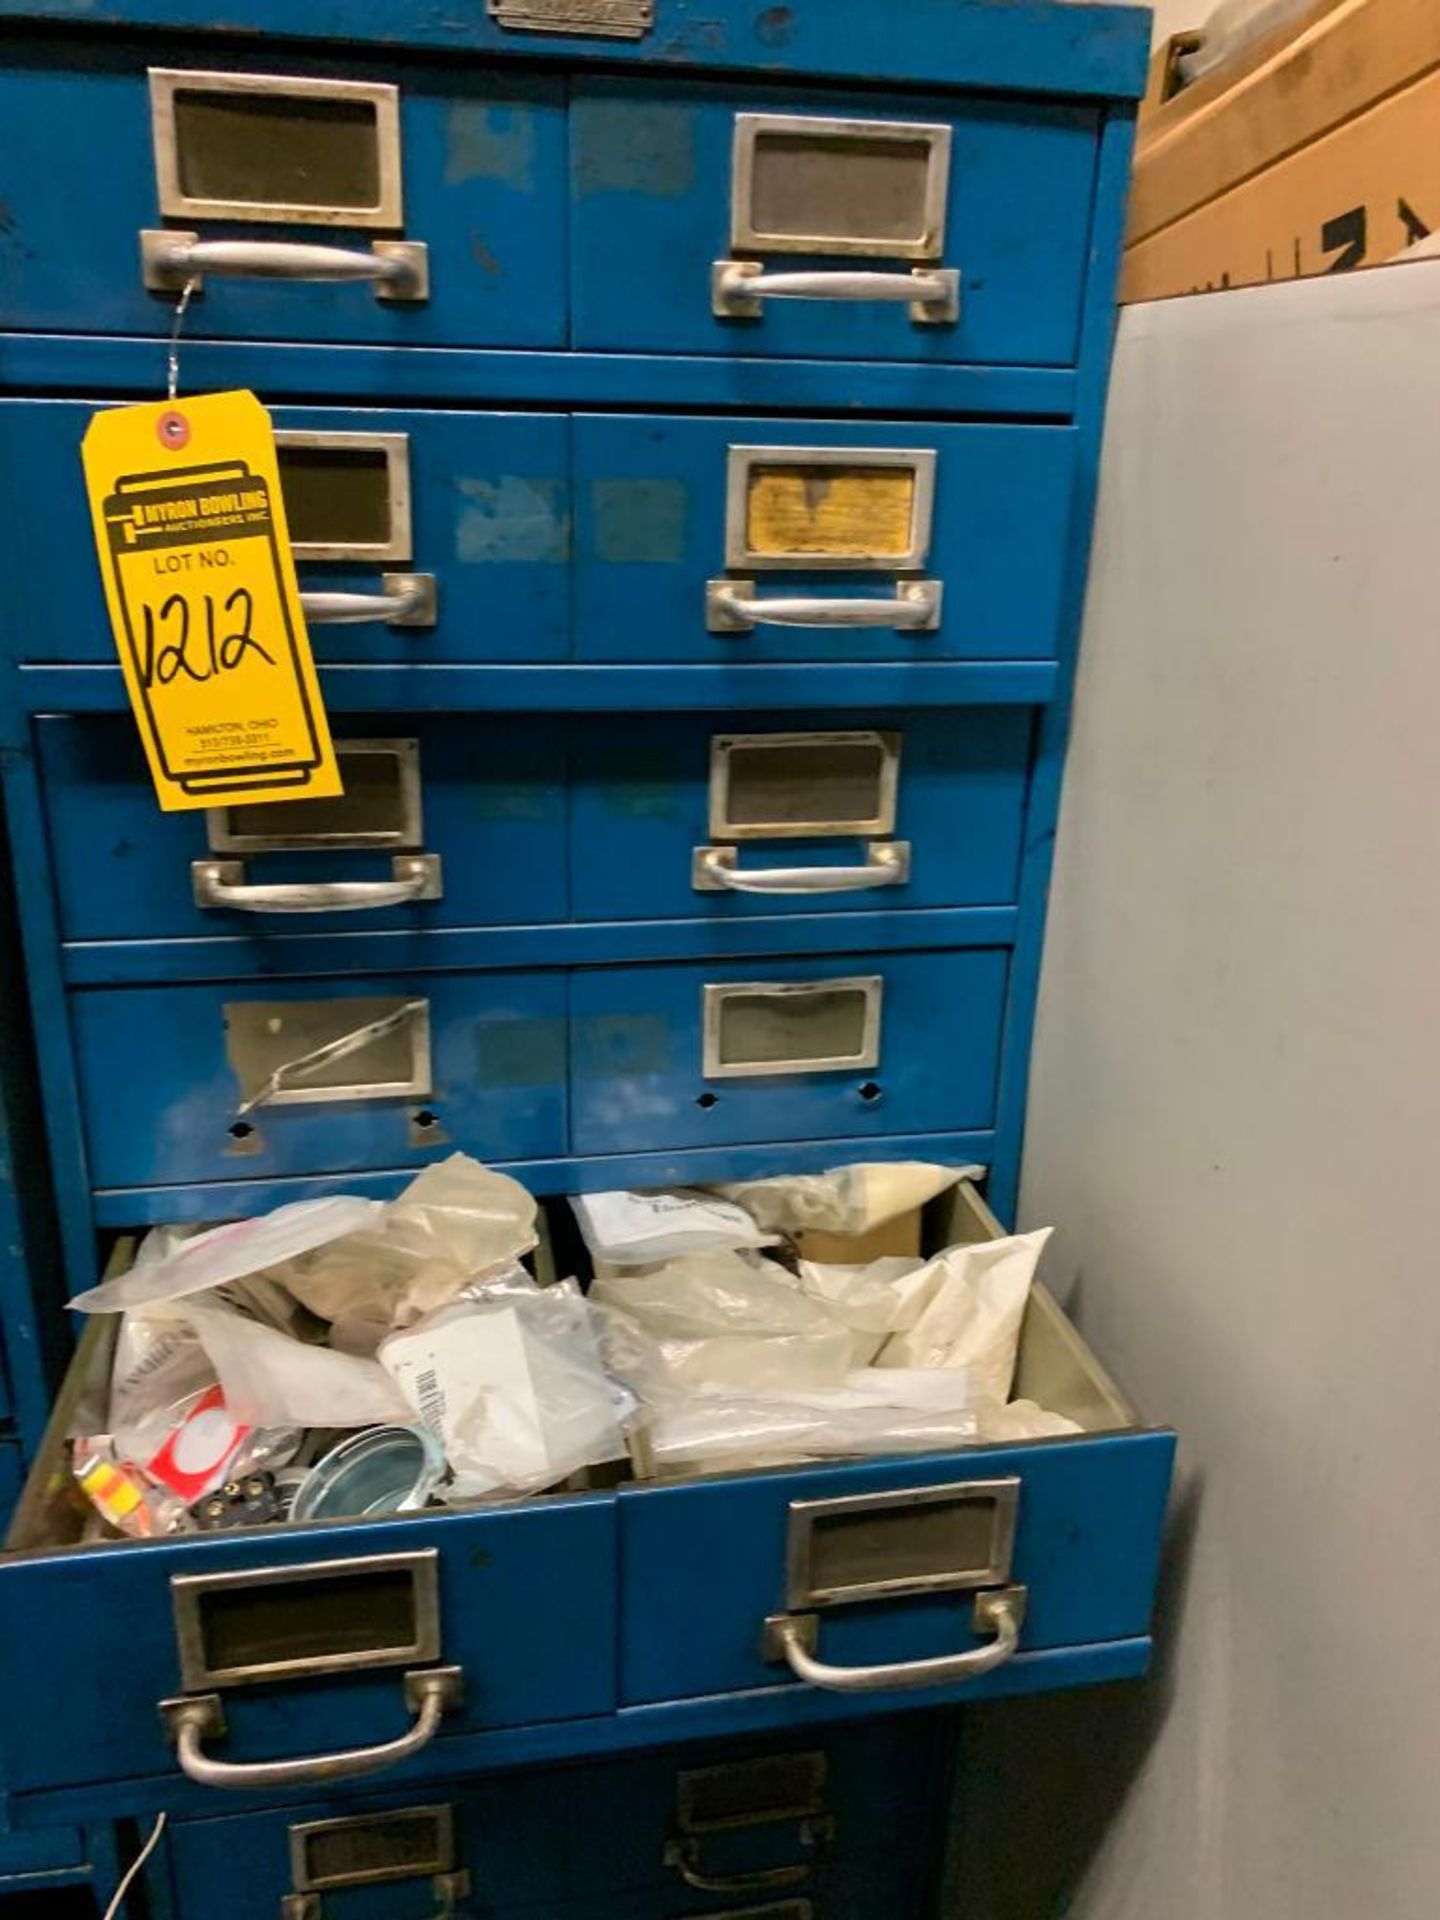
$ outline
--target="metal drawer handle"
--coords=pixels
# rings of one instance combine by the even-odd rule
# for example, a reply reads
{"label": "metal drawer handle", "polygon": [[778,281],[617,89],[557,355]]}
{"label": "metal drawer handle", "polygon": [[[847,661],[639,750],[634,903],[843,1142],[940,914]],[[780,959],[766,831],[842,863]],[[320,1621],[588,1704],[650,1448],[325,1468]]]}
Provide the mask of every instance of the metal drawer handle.
{"label": "metal drawer handle", "polygon": [[442,898],[442,864],[437,854],[395,856],[392,860],[393,880],[369,882],[325,882],[282,884],[247,884],[244,861],[193,861],[191,870],[195,905],[206,910],[223,908],[255,913],[316,913],[376,909]]}
{"label": "metal drawer handle", "polygon": [[348,1779],[382,1771],[413,1757],[432,1741],[446,1712],[459,1705],[463,1694],[463,1675],[459,1666],[406,1672],[403,1682],[406,1704],[416,1716],[410,1729],[398,1738],[371,1746],[294,1759],[247,1763],[220,1761],[205,1753],[203,1743],[208,1738],[223,1738],[227,1730],[223,1704],[217,1693],[161,1701],[160,1711],[175,1745],[181,1770],[196,1783],[223,1789],[270,1789]]}
{"label": "metal drawer handle", "polygon": [[352,624],[382,622],[395,626],[430,626],[435,625],[437,600],[434,575],[425,574],[389,573],[382,575],[383,593],[373,594],[338,591],[302,591],[299,601],[308,624]]}
{"label": "metal drawer handle", "polygon": [[784,867],[743,870],[736,865],[737,849],[727,846],[705,846],[695,849],[691,884],[698,891],[724,891],[768,895],[818,895],[861,891],[904,884],[910,878],[910,846],[907,841],[868,843],[865,864],[856,866]]}
{"label": "metal drawer handle", "polygon": [[754,580],[714,579],[706,583],[706,628],[712,632],[741,632],[759,625],[824,628],[889,627],[913,630],[935,630],[939,625],[942,601],[942,582],[933,579],[904,583],[894,598],[807,596],[756,597]]}
{"label": "metal drawer handle", "polygon": [[785,1661],[797,1678],[817,1688],[844,1693],[864,1693],[955,1684],[980,1677],[1000,1667],[1016,1652],[1025,1614],[1027,1594],[1022,1585],[977,1594],[972,1617],[976,1631],[991,1631],[995,1637],[990,1644],[966,1653],[891,1664],[849,1668],[830,1665],[814,1657],[819,1632],[816,1614],[782,1614],[767,1618],[762,1649],[768,1661]]}
{"label": "metal drawer handle", "polygon": [[711,1875],[704,1872],[700,1864],[700,1849],[697,1839],[671,1840],[665,1848],[664,1863],[675,1870],[688,1888],[707,1893],[728,1894],[792,1887],[802,1884],[810,1877],[809,1863],[798,1863],[728,1875]]}
{"label": "metal drawer handle", "polygon": [[721,259],[712,266],[712,308],[718,317],[757,317],[766,298],[905,303],[911,318],[920,323],[951,323],[959,318],[960,276],[957,269],[922,268],[893,272],[844,269],[767,272],[759,261]]}
{"label": "metal drawer handle", "polygon": [[205,275],[327,283],[369,281],[379,299],[420,302],[428,297],[428,253],[423,242],[375,241],[370,250],[271,240],[201,240],[197,233],[163,229],[140,232],[143,283],[154,292],[179,291],[190,279],[202,283]]}

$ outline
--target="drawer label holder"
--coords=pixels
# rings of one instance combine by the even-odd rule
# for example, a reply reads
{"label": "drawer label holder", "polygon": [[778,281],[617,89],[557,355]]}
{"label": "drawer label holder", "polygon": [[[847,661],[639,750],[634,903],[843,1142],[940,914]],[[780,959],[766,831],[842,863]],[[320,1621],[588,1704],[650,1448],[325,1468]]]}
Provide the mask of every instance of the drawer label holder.
{"label": "drawer label holder", "polygon": [[162,811],[176,811],[273,800],[336,797],[343,791],[298,594],[270,420],[254,393],[232,392],[105,410],[91,421],[83,445],[85,476],[109,615],[127,688]]}
{"label": "drawer label holder", "polygon": [[488,0],[489,15],[502,27],[519,31],[542,32],[591,37],[643,39],[654,23],[654,0]]}

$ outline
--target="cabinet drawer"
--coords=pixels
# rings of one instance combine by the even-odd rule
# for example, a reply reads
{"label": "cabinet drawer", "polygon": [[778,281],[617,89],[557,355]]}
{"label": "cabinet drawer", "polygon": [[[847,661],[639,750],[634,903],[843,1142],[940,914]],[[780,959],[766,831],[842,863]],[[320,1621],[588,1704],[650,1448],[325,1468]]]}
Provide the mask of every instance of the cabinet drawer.
{"label": "cabinet drawer", "polygon": [[545,1158],[566,1150],[565,985],[560,975],[372,976],[358,992],[352,983],[308,980],[81,991],[71,1004],[91,1178],[98,1187],[122,1187],[277,1175],[335,1173],[420,1165],[455,1143],[481,1159]]}
{"label": "cabinet drawer", "polygon": [[405,928],[432,929],[555,922],[566,917],[565,842],[566,794],[551,726],[524,717],[432,714],[331,719],[346,795],[335,801],[306,801],[160,814],[137,732],[128,714],[41,717],[35,728],[63,938],[105,940],[297,931]]}
{"label": "cabinet drawer", "polygon": [[572,1846],[590,1889],[658,1887],[679,1898],[684,1890],[758,1900],[813,1890],[829,1862],[857,1862],[889,1852],[899,1826],[918,1835],[943,1794],[951,1729],[942,1722],[907,1718],[875,1720],[837,1729],[799,1728],[761,1744],[691,1748],[610,1766],[589,1781],[583,1803],[572,1810]]}
{"label": "cabinet drawer", "polygon": [[[320,1920],[434,1920],[467,1879],[471,1897],[456,1901],[460,1913],[485,1915],[564,1898],[571,1889],[563,1796],[540,1777],[492,1779],[438,1790],[421,1787],[377,1797],[344,1793],[296,1807],[178,1823],[170,1830],[168,1852],[182,1920],[275,1920],[299,1908]],[[247,1861],[243,1877],[230,1870],[237,1854]]]}
{"label": "cabinet drawer", "polygon": [[575,918],[726,918],[826,910],[994,905],[1015,899],[1029,746],[1029,715],[1020,710],[997,708],[867,715],[859,725],[822,714],[693,716],[634,716],[615,724],[595,723],[577,733],[572,770],[572,895]]}
{"label": "cabinet drawer", "polygon": [[[431,1920],[445,1889],[469,1887],[461,1909],[487,1915],[621,1891],[659,1896],[658,1912],[708,1911],[724,1897],[747,1904],[789,1892],[812,1896],[830,1861],[862,1861],[892,1845],[896,1821],[921,1822],[934,1800],[936,1744],[931,1727],[909,1723],[872,1725],[768,1747],[693,1748],[592,1768],[581,1781],[570,1771],[499,1777],[377,1796],[338,1795],[282,1810],[182,1822],[172,1827],[168,1847],[182,1914],[217,1920],[273,1919],[288,1898],[313,1900],[332,1920]],[[238,1850],[248,1862],[243,1880],[227,1871]]]}
{"label": "cabinet drawer", "polygon": [[308,51],[281,60],[257,50],[238,57],[167,41],[153,61],[112,43],[91,42],[80,65],[68,43],[14,49],[0,78],[0,115],[7,129],[0,188],[11,214],[3,250],[5,315],[13,327],[69,332],[168,335],[178,293],[195,269],[202,275],[187,327],[208,338],[553,348],[565,342],[564,109],[560,83],[466,64],[355,63]]}
{"label": "cabinet drawer", "polygon": [[[554,660],[568,655],[568,429],[564,418],[468,411],[273,407],[282,484],[312,647],[318,660],[384,664]],[[115,657],[81,474],[80,446],[98,402],[11,400],[0,404],[0,454],[9,470],[27,475],[26,497],[15,502],[5,531],[19,602],[15,623],[28,660],[113,664]]]}
{"label": "cabinet drawer", "polygon": [[571,984],[573,1152],[593,1154],[737,1143],[967,1130],[987,1126],[992,1119],[1008,959],[1002,951],[846,955],[823,962],[734,962],[719,966],[643,966],[578,973]]}
{"label": "cabinet drawer", "polygon": [[[573,343],[578,347],[691,353],[988,363],[1068,364],[1076,357],[1099,123],[1089,107],[912,96],[888,104],[871,95],[651,84],[595,78],[577,82],[571,104]],[[772,297],[769,281],[794,274],[787,291],[807,297]]]}
{"label": "cabinet drawer", "polygon": [[[1172,1433],[1143,1427],[1048,1292],[1034,1289],[1023,1327],[1014,1392],[1078,1423],[1078,1436],[889,1459],[625,1487],[620,1494],[622,1590],[621,1697],[630,1705],[777,1686],[791,1679],[782,1640],[788,1633],[830,1669],[901,1666],[989,1648],[1005,1657],[1002,1624],[990,1611],[1004,1594],[1020,1624],[1014,1657],[1148,1636],[1174,1445]],[[1000,1230],[968,1185],[961,1184],[934,1234],[935,1247],[996,1237]],[[901,1701],[920,1684],[932,1700],[984,1691],[983,1674],[942,1679],[898,1671],[869,1684]],[[844,1670],[798,1688],[844,1686]]]}
{"label": "cabinet drawer", "polygon": [[818,661],[1046,658],[1056,653],[1075,453],[1075,430],[1066,427],[639,416],[579,416],[572,425],[577,534],[574,597],[575,654],[581,659],[736,664],[775,660]]}
{"label": "cabinet drawer", "polygon": [[[203,1751],[229,1762],[258,1764],[398,1740],[421,1707],[413,1677],[453,1668],[435,1743],[458,1734],[607,1713],[615,1705],[615,1553],[613,1501],[596,1496],[547,1498],[517,1507],[233,1534],[67,1547],[47,1544],[78,1530],[79,1518],[58,1506],[53,1521],[29,1511],[18,1538],[48,1542],[0,1562],[0,1680],[25,1739],[6,1751],[6,1788],[13,1793],[153,1776],[178,1785],[177,1757],[158,1703],[211,1700]],[[44,1462],[31,1483],[41,1509],[47,1472]],[[63,1462],[50,1460],[48,1474],[63,1477]]]}

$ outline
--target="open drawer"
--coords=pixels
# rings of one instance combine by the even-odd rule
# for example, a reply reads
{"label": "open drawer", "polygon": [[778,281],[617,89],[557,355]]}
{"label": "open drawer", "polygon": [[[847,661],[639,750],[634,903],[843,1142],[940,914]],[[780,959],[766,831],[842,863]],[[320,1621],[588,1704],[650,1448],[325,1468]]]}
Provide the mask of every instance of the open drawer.
{"label": "open drawer", "polygon": [[[1174,1449],[1173,1433],[1144,1426],[1047,1289],[1034,1286],[1023,1328],[1014,1393],[1078,1423],[1079,1435],[820,1466],[627,1485],[620,1490],[621,1703],[635,1705],[768,1688],[790,1681],[807,1690],[940,1698],[946,1688],[958,1697],[1011,1660],[1147,1637]],[[1003,1231],[972,1186],[965,1182],[926,1212],[926,1245],[935,1249],[998,1237]]]}
{"label": "open drawer", "polygon": [[[415,1513],[375,1520],[288,1524],[134,1541],[95,1538],[97,1527],[71,1477],[67,1436],[92,1424],[110,1378],[118,1316],[99,1316],[90,1322],[63,1386],[0,1559],[0,1695],[6,1700],[3,1781],[6,1796],[158,1777],[184,1789],[176,1750],[190,1741],[197,1759],[183,1769],[204,1785],[280,1793],[380,1773],[457,1736],[606,1715],[614,1709],[617,1576],[614,1498],[604,1493],[560,1492],[523,1503]],[[556,1278],[547,1234],[530,1260],[541,1284]],[[132,1245],[118,1243],[110,1272],[128,1265]]]}
{"label": "open drawer", "polygon": [[[446,1743],[490,1731],[507,1733],[505,1758],[524,1759],[527,1727],[547,1752],[594,1753],[793,1727],[865,1711],[835,1694],[867,1693],[876,1711],[1118,1676],[1143,1669],[1174,1439],[1142,1425],[1049,1293],[1035,1289],[1022,1333],[1016,1392],[1078,1423],[1074,1437],[657,1481],[641,1444],[617,1487],[389,1518],[87,1544],[64,1445],[110,1365],[111,1324],[95,1320],[72,1367],[0,1564],[0,1694],[6,1701],[5,1791],[18,1801],[69,1789],[141,1782],[151,1804],[193,1798],[180,1767],[205,1786],[267,1788],[273,1797],[388,1769],[436,1742],[414,1771],[455,1772]],[[927,1244],[938,1247],[995,1237],[1001,1229],[965,1183],[927,1212]]]}

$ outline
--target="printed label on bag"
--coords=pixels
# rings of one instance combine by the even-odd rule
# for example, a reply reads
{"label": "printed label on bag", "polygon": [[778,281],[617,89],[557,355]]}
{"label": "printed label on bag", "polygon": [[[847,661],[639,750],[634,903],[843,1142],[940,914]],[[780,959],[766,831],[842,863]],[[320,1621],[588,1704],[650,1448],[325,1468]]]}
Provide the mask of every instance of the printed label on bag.
{"label": "printed label on bag", "polygon": [[114,639],[163,811],[309,797],[333,797],[343,792],[298,596],[270,419],[252,392],[233,392],[103,411],[92,420],[83,445],[86,482]]}

